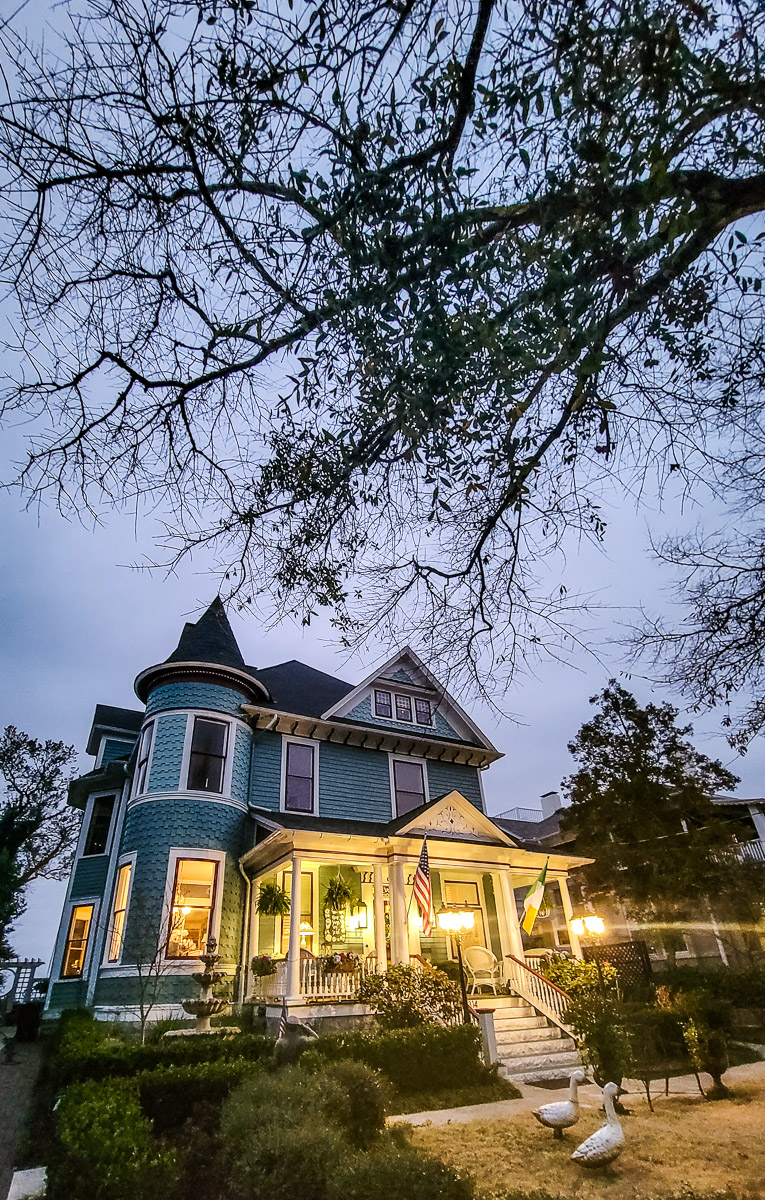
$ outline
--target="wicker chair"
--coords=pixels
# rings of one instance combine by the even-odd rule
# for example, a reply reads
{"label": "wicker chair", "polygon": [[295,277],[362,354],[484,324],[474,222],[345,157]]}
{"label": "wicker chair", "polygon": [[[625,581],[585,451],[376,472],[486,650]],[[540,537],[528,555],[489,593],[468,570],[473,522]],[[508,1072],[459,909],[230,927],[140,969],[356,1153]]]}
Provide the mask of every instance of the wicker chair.
{"label": "wicker chair", "polygon": [[477,988],[485,984],[491,987],[495,995],[497,994],[497,981],[501,982],[502,974],[502,965],[489,948],[478,946],[469,946],[463,950],[463,959],[471,976],[471,994],[475,993]]}

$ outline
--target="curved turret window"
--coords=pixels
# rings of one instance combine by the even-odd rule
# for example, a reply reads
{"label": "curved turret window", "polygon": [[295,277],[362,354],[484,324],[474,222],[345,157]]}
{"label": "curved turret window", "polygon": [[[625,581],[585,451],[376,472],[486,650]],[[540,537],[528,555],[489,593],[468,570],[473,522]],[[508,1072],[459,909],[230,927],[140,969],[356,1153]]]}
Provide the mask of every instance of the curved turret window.
{"label": "curved turret window", "polygon": [[223,792],[223,784],[227,745],[228,731],[228,723],[195,716],[190,755],[187,786],[189,790],[219,793]]}

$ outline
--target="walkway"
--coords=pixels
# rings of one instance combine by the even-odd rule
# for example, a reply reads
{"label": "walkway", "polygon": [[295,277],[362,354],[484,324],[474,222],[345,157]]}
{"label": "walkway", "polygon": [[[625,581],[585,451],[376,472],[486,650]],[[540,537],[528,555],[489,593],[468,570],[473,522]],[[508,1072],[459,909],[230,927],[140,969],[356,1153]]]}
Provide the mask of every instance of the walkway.
{"label": "walkway", "polygon": [[5,1200],[11,1181],[19,1143],[23,1134],[25,1118],[38,1067],[39,1053],[37,1044],[14,1043],[14,1062],[4,1063],[0,1049],[0,1199]]}
{"label": "walkway", "polygon": [[[501,1118],[510,1118],[530,1111],[544,1104],[568,1098],[568,1088],[554,1090],[519,1084],[521,1098],[421,1113],[397,1115],[389,1118],[389,1123],[407,1123],[413,1125],[460,1123]],[[757,1062],[731,1068],[724,1074],[723,1081],[734,1090],[736,1082],[752,1079],[765,1080],[765,1062]],[[670,1078],[670,1096],[699,1095],[694,1075]],[[579,1098],[583,1107],[598,1108],[601,1104],[601,1090],[595,1084],[579,1087]],[[628,1080],[624,1082],[629,1094],[625,1104],[646,1103],[644,1087],[641,1082]],[[662,1080],[652,1085],[652,1097],[664,1092],[664,1085]],[[711,1086],[711,1079],[702,1073],[702,1086]]]}

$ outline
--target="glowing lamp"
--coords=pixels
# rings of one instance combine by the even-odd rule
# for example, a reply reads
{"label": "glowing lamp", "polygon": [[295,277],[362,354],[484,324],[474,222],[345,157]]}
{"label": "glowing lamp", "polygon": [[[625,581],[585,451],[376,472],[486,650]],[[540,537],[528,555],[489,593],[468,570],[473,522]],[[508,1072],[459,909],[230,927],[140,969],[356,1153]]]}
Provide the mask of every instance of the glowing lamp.
{"label": "glowing lamp", "polygon": [[592,935],[599,936],[603,934],[605,930],[605,922],[601,917],[594,915],[584,916],[584,925],[587,931]]}
{"label": "glowing lamp", "polygon": [[583,937],[585,930],[585,926],[583,918],[575,918],[571,920],[571,927],[575,935],[579,937]]}
{"label": "glowing lamp", "polygon": [[363,900],[358,900],[351,905],[348,921],[348,927],[352,930],[365,930],[368,924],[367,907]]}

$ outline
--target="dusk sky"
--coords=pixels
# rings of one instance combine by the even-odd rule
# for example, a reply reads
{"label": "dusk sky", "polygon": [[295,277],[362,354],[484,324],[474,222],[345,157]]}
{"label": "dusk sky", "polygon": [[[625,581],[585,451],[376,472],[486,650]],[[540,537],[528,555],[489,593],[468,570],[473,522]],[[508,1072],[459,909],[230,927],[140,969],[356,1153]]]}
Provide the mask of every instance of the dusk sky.
{"label": "dusk sky", "polygon": [[[138,708],[132,685],[139,670],[164,659],[175,647],[185,619],[196,619],[216,593],[217,584],[203,556],[170,577],[129,567],[151,554],[151,521],[135,526],[129,515],[110,514],[96,530],[63,519],[51,510],[25,512],[23,498],[16,492],[0,493],[2,595],[0,617],[0,720],[39,738],[62,739],[83,751],[96,703]],[[547,568],[550,591],[563,582],[570,591],[593,594],[600,610],[591,617],[588,638],[597,656],[573,651],[568,665],[542,660],[531,674],[519,675],[504,702],[506,717],[471,695],[457,696],[505,756],[483,777],[488,810],[495,813],[517,806],[537,806],[540,794],[557,788],[574,767],[566,746],[590,711],[588,699],[612,677],[627,671],[625,652],[613,643],[644,607],[655,613],[666,607],[667,574],[649,558],[649,527],[655,536],[707,519],[713,528],[720,515],[702,510],[661,512],[650,504],[637,511],[632,501],[606,512],[609,528],[604,552],[590,546],[568,545],[567,559]],[[371,645],[363,657],[347,661],[327,620],[304,630],[292,624],[266,631],[256,617],[228,613],[246,662],[265,667],[294,657],[355,683],[391,654],[390,647]],[[28,894],[28,909],[11,938],[18,955],[49,959],[66,885],[43,882]],[[741,796],[762,796],[765,747],[761,738],[743,760],[733,753],[720,732],[720,712],[694,719],[698,746],[742,777]],[[19,1],[24,13],[13,23],[39,34],[48,0]],[[622,679],[641,699],[683,701],[635,677]],[[18,430],[4,438],[2,478],[8,478],[8,463],[22,449]],[[0,296],[0,320],[13,317],[8,302]],[[0,368],[8,376],[15,369],[9,358]],[[83,771],[93,764],[82,754]]]}

